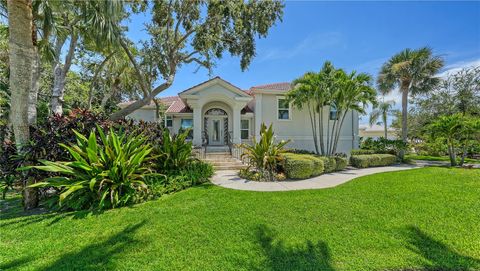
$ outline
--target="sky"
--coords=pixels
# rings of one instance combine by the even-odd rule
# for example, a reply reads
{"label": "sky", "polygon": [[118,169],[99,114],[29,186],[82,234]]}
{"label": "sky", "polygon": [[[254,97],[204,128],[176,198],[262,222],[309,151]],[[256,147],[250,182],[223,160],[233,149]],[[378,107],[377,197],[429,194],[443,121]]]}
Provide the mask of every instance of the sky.
{"label": "sky", "polygon": [[[257,53],[247,71],[241,72],[239,59],[226,55],[218,61],[210,76],[205,68],[198,70],[195,64],[184,66],[178,72],[173,86],[162,93],[158,97],[171,96],[217,75],[243,89],[248,89],[253,86],[277,82],[289,82],[309,71],[318,71],[326,60],[330,61],[338,68],[342,68],[348,71],[366,72],[375,77],[382,64],[393,55],[406,48],[432,47],[434,53],[444,57],[446,64],[442,73],[471,66],[480,66],[480,2],[447,2],[443,1],[431,2],[387,2],[372,1],[366,2],[296,1],[286,1],[283,20],[271,28],[267,37],[256,41]],[[137,42],[148,39],[144,24],[150,22],[150,17],[146,14],[132,16],[129,26],[128,37]],[[398,93],[393,93],[386,98],[396,100],[399,108],[400,102]],[[363,117],[360,122],[365,124],[368,118]]]}

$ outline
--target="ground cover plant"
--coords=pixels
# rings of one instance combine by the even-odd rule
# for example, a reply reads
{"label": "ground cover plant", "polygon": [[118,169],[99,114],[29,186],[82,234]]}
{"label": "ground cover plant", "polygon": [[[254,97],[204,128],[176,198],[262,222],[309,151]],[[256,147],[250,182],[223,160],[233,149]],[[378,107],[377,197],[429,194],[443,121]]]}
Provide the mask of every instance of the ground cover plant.
{"label": "ground cover plant", "polygon": [[[405,158],[411,160],[416,160],[435,161],[450,162],[450,157],[448,156],[441,156],[423,155],[409,154],[405,156]],[[477,159],[465,158],[465,163],[472,163],[477,164],[475,163],[480,163],[480,159]],[[457,161],[460,162],[460,158],[457,157]]]}
{"label": "ground cover plant", "polygon": [[453,168],[424,168],[365,176],[331,189],[262,193],[227,189],[206,184],[131,207],[109,210],[100,215],[89,215],[85,212],[57,213],[26,216],[18,206],[18,197],[1,202],[0,237],[0,270],[69,270],[76,269],[91,270],[106,269],[113,270],[301,270],[355,271],[378,270],[478,270],[480,266],[480,234],[478,227],[480,203],[477,198],[480,193],[480,170]]}

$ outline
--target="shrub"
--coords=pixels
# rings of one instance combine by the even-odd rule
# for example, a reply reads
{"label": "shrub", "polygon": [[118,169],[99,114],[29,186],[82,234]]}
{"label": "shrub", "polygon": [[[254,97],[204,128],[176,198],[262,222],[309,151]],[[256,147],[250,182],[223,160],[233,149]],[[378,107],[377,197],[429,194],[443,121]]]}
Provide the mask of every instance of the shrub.
{"label": "shrub", "polygon": [[359,168],[363,168],[379,166],[384,166],[391,165],[397,162],[397,158],[395,155],[387,154],[373,154],[369,155],[352,155],[350,158],[350,162],[352,166]]}
{"label": "shrub", "polygon": [[167,128],[163,133],[163,144],[159,146],[156,150],[158,151],[159,157],[157,160],[157,165],[159,170],[168,171],[177,169],[182,168],[191,163],[193,159],[192,152],[192,143],[187,141],[186,140],[189,134],[190,130],[187,130],[177,135],[171,136]]}
{"label": "shrub", "polygon": [[146,183],[152,191],[153,197],[159,197],[164,194],[172,193],[195,185],[207,182],[214,172],[212,165],[198,160],[194,160],[185,167],[180,169],[173,170],[168,172],[168,174],[162,177],[147,178]]}
{"label": "shrub", "polygon": [[88,138],[75,131],[77,144],[67,145],[61,143],[61,147],[70,153],[73,161],[63,162],[54,162],[41,160],[42,166],[36,166],[26,167],[27,170],[33,168],[59,174],[60,176],[47,178],[42,181],[31,186],[34,187],[55,187],[60,190],[59,196],[55,198],[61,208],[72,209],[104,209],[117,207],[139,202],[147,198],[149,193],[148,188],[144,181],[146,177],[159,177],[160,175],[151,171],[148,164],[153,158],[151,154],[152,148],[141,135],[131,135],[127,136],[123,133],[116,134],[112,128],[106,136],[101,128],[97,128],[102,144],[97,143],[96,133],[92,130]]}
{"label": "shrub", "polygon": [[323,174],[325,169],[324,164],[324,162],[320,157],[311,155],[301,155],[304,157],[311,160],[313,162],[312,175],[310,176],[317,176]]}
{"label": "shrub", "polygon": [[242,155],[242,159],[246,158],[249,163],[249,169],[260,173],[261,177],[271,181],[275,179],[275,174],[277,171],[278,166],[283,160],[283,153],[285,153],[284,147],[290,141],[282,141],[277,143],[276,144],[272,125],[267,129],[266,125],[262,123],[260,131],[260,138],[258,143],[254,137],[252,145],[242,144],[241,146],[245,151]]}
{"label": "shrub", "polygon": [[351,155],[362,155],[371,154],[375,154],[375,150],[363,149],[352,149],[351,151]]}
{"label": "shrub", "polygon": [[323,160],[324,166],[324,172],[327,173],[334,172],[336,169],[336,160],[334,157],[330,157],[323,156],[318,158],[320,158]]}
{"label": "shrub", "polygon": [[316,153],[308,150],[300,149],[289,149],[288,151],[289,153],[300,154],[314,154]]}
{"label": "shrub", "polygon": [[392,140],[381,137],[377,139],[367,138],[361,142],[361,149],[373,150],[375,153],[380,154],[391,154],[398,155],[403,149],[403,151],[407,150],[407,144],[405,143],[401,140]]}
{"label": "shrub", "polygon": [[305,155],[292,154],[288,153],[284,154],[285,158],[284,168],[288,178],[295,179],[303,179],[311,177],[313,173],[314,161]]}
{"label": "shrub", "polygon": [[336,161],[335,165],[336,165],[335,171],[337,171],[344,170],[346,167],[348,162],[347,158],[338,156],[334,156],[335,161]]}

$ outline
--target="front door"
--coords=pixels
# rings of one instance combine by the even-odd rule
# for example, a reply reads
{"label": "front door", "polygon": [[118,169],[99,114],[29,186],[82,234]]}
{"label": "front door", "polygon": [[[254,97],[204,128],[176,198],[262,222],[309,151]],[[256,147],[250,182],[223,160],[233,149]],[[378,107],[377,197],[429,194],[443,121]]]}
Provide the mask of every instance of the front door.
{"label": "front door", "polygon": [[209,117],[210,124],[209,127],[211,127],[209,133],[209,144],[212,145],[224,145],[224,135],[223,118],[221,117]]}

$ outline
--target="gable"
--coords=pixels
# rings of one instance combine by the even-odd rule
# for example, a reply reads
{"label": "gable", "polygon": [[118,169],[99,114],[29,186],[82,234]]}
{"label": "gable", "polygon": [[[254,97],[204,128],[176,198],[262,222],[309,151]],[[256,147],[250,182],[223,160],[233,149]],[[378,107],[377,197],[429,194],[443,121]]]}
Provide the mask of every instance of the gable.
{"label": "gable", "polygon": [[179,93],[179,97],[187,97],[191,95],[200,96],[203,94],[212,94],[221,93],[233,97],[250,97],[250,95],[244,91],[227,81],[217,76],[217,77],[206,81],[190,88]]}

